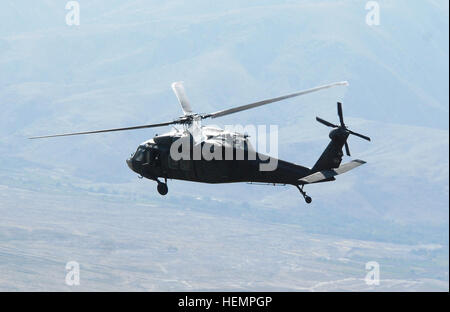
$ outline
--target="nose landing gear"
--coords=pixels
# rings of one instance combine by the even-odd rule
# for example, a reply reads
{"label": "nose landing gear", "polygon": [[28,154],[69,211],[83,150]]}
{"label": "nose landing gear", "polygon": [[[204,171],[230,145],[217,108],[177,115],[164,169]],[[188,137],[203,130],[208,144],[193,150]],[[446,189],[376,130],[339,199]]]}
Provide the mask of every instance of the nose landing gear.
{"label": "nose landing gear", "polygon": [[301,186],[301,187],[298,185],[296,185],[297,188],[304,198],[306,203],[309,204],[312,202],[312,198],[306,194],[306,193],[303,189],[304,185]]}
{"label": "nose landing gear", "polygon": [[159,194],[164,196],[165,195],[168,193],[167,179],[166,178],[164,183],[159,181],[160,180],[156,180],[158,184],[157,186],[157,190]]}

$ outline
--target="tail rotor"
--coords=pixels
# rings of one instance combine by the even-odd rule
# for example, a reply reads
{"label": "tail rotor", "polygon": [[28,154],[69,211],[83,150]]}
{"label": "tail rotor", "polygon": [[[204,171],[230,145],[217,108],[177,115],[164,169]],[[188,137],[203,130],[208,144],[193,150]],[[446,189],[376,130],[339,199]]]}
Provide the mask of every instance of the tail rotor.
{"label": "tail rotor", "polygon": [[[352,131],[348,129],[344,122],[342,106],[342,103],[338,102],[337,105],[337,113],[339,118],[340,124],[341,125],[337,125],[327,121],[319,117],[316,117],[316,120],[321,123],[328,127],[339,129],[343,130],[344,131],[349,134],[354,135],[368,141],[372,141],[369,137],[356,132]],[[352,156],[351,155],[347,141],[345,141],[345,147],[346,153],[348,156]]]}

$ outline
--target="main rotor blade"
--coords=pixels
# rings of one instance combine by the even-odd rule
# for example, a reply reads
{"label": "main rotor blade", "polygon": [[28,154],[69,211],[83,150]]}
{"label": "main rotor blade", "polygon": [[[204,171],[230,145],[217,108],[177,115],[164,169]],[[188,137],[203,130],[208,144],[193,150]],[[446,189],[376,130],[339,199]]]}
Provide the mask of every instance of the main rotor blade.
{"label": "main rotor blade", "polygon": [[91,134],[108,132],[123,131],[139,129],[158,127],[165,126],[178,123],[177,121],[172,121],[174,122],[170,122],[155,124],[151,124],[147,125],[130,127],[101,130],[83,132],[71,133],[62,134],[50,135],[34,137],[30,137],[29,139],[34,139],[49,138],[56,137],[69,136],[78,135]]}
{"label": "main rotor blade", "polygon": [[364,139],[368,141],[371,141],[370,137],[368,137],[364,135],[354,132],[350,130],[346,130],[351,134],[357,136]]}
{"label": "main rotor blade", "polygon": [[336,128],[340,127],[319,117],[316,117],[316,120],[321,123],[329,127]]}
{"label": "main rotor blade", "polygon": [[351,156],[349,148],[347,141],[345,143],[345,148],[347,156]]}
{"label": "main rotor blade", "polygon": [[343,117],[342,103],[338,102],[337,103],[337,109],[340,122],[340,123],[342,127],[345,127],[345,125]]}
{"label": "main rotor blade", "polygon": [[291,98],[303,95],[336,86],[347,86],[349,82],[345,81],[341,81],[343,82],[338,82],[326,85],[321,86],[306,90],[274,98],[264,100],[253,103],[232,108],[204,115],[203,118],[209,118],[207,117],[215,118],[227,115],[257,107],[275,102]]}
{"label": "main rotor blade", "polygon": [[192,113],[192,109],[189,102],[184,89],[183,82],[173,82],[171,86],[181,106],[184,113],[184,115],[188,115]]}

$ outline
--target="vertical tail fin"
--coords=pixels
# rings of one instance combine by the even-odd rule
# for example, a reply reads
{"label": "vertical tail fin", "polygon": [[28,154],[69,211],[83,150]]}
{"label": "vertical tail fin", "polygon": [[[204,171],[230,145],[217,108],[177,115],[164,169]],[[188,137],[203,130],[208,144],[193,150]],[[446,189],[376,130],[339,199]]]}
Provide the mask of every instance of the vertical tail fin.
{"label": "vertical tail fin", "polygon": [[339,101],[337,104],[337,113],[339,117],[340,124],[338,125],[334,124],[316,116],[316,120],[321,123],[328,127],[336,128],[330,132],[329,136],[331,141],[314,166],[313,165],[312,171],[315,172],[336,168],[338,168],[342,160],[343,153],[342,150],[345,145],[346,153],[350,157],[350,151],[347,142],[348,136],[351,134],[366,140],[368,141],[372,140],[370,138],[364,135],[352,131],[348,129],[344,122],[342,105]]}
{"label": "vertical tail fin", "polygon": [[331,131],[330,135],[331,141],[326,148],[311,170],[314,172],[335,168],[338,168],[341,164],[343,153],[342,149],[346,142],[349,135],[348,133],[340,129],[336,129]]}

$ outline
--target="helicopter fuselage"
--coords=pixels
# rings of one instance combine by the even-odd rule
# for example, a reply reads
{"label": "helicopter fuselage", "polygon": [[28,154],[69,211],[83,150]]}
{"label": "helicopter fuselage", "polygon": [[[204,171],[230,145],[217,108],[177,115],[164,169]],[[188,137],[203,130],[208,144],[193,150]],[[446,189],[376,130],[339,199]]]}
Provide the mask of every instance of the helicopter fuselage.
{"label": "helicopter fuselage", "polygon": [[[244,142],[243,146],[243,151],[234,146],[232,152],[235,157],[228,159],[224,155],[218,159],[212,159],[208,160],[201,156],[200,158],[191,157],[175,160],[170,151],[172,144],[177,140],[182,139],[178,134],[168,134],[158,136],[141,144],[133,155],[127,161],[128,167],[143,177],[157,181],[158,178],[183,180],[207,183],[257,182],[262,183],[285,184],[299,185],[299,179],[311,173],[311,169],[281,160],[268,157],[256,152],[252,155],[249,151],[246,138],[241,136],[239,139]],[[261,165],[271,162],[276,162],[275,170],[261,170]],[[205,141],[200,143],[201,148],[209,142]],[[243,155],[239,159],[237,155]]]}

